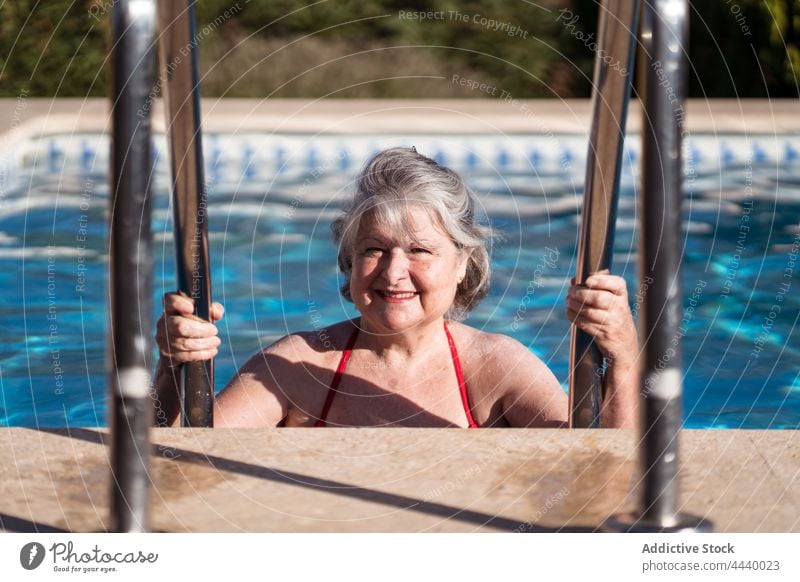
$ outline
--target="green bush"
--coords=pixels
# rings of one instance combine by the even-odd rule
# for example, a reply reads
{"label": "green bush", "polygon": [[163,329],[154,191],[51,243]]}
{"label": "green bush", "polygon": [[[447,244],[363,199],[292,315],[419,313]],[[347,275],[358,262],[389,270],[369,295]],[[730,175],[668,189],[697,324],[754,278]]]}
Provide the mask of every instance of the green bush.
{"label": "green bush", "polygon": [[108,16],[99,12],[100,3],[88,0],[15,0],[0,4],[0,96],[13,97],[23,94],[34,97],[55,95],[77,97],[105,95],[107,81],[105,72],[107,49]]}
{"label": "green bush", "polygon": [[[558,21],[559,8],[566,7],[579,16],[579,28],[587,34],[596,30],[598,5],[595,0],[460,0],[324,0],[310,3],[294,0],[198,0],[197,7],[203,93],[208,96],[251,97],[499,97],[503,90],[515,97],[588,97],[594,55]],[[800,0],[696,0],[692,1],[690,92],[691,96],[730,97],[798,96],[797,72],[800,68]],[[106,95],[110,14],[116,0],[16,0],[0,3],[0,96],[30,96],[94,97]],[[401,17],[401,12],[422,11],[441,13],[444,18],[424,20]],[[486,84],[484,90],[472,89],[453,83],[453,75]]]}

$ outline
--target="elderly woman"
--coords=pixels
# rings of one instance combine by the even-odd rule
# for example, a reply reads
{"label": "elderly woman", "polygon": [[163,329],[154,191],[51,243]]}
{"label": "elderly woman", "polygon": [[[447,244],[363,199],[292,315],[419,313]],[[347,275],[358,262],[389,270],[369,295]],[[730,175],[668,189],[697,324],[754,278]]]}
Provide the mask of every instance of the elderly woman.
{"label": "elderly woman", "polygon": [[[333,225],[334,238],[339,247],[338,264],[346,279],[341,294],[354,303],[361,316],[321,330],[289,334],[250,358],[215,401],[214,426],[243,427],[283,426],[562,427],[568,419],[568,398],[547,366],[523,345],[508,336],[483,332],[458,322],[486,296],[489,285],[489,262],[486,246],[487,230],[474,221],[474,196],[456,173],[409,148],[380,151],[360,174],[353,203]],[[569,289],[567,312],[571,321],[590,334],[608,361],[602,424],[608,427],[633,426],[638,390],[636,363],[637,341],[623,278],[596,273],[582,286]],[[178,412],[174,367],[181,363],[214,357],[220,344],[215,325],[192,318],[193,302],[176,294],[165,295],[165,313],[159,321],[157,339],[161,354],[156,382],[159,398],[167,423],[176,423]],[[223,316],[223,307],[216,302],[211,311],[215,322]]]}

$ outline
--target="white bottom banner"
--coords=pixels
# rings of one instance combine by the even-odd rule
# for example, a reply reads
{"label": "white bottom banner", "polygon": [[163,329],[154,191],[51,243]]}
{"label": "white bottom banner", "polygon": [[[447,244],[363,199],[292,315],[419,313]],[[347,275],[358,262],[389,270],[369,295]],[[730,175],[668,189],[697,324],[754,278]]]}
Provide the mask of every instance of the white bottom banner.
{"label": "white bottom banner", "polygon": [[416,582],[436,579],[466,581],[541,579],[542,575],[593,580],[765,580],[800,580],[799,534],[690,534],[686,535],[565,533],[557,534],[12,534],[0,535],[0,580],[71,580],[84,579],[125,581],[162,580],[172,577],[201,579],[266,580],[283,577],[295,580]]}

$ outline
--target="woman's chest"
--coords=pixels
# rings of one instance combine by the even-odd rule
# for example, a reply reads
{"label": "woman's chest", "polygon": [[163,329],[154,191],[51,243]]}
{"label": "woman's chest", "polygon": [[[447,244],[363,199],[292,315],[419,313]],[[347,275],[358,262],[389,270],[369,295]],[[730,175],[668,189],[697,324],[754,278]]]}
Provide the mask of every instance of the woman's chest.
{"label": "woman's chest", "polygon": [[467,410],[474,415],[470,405],[469,390],[463,391],[453,362],[432,363],[409,370],[401,370],[353,358],[343,374],[336,374],[332,368],[326,378],[319,378],[313,384],[306,386],[290,406],[285,426],[314,426],[319,418],[323,419],[326,426],[398,426],[421,427],[469,427]]}

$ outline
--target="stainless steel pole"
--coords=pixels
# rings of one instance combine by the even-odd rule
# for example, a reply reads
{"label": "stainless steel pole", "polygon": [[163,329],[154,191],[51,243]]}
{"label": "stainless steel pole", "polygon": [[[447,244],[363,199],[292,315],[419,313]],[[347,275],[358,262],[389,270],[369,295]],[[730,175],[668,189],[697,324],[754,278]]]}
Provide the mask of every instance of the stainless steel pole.
{"label": "stainless steel pole", "polygon": [[688,0],[656,0],[645,6],[642,21],[642,58],[640,62],[641,95],[644,105],[641,203],[642,219],[640,277],[653,280],[644,296],[640,322],[645,351],[640,403],[643,414],[640,439],[641,487],[640,507],[634,513],[613,518],[605,525],[608,530],[633,532],[706,531],[712,526],[708,521],[679,512],[678,437],[682,422],[682,380],[680,323],[682,306],[680,266],[682,255],[682,137],[684,125],[686,86],[684,56],[688,33]]}
{"label": "stainless steel pole", "polygon": [[147,532],[149,429],[152,423],[149,364],[152,322],[151,182],[152,178],[151,129],[149,116],[141,115],[156,78],[154,46],[155,42],[155,0],[119,0],[113,7],[112,18],[113,50],[112,63],[113,90],[112,105],[113,126],[110,228],[110,321],[111,451],[112,463],[111,530],[119,532]]}
{"label": "stainless steel pole", "polygon": [[[611,267],[625,129],[632,78],[638,26],[639,2],[628,0],[605,0],[601,5],[598,29],[598,50],[595,61],[592,115],[581,227],[578,251],[576,283],[581,285],[590,274]],[[570,350],[570,426],[574,428],[600,427],[602,365],[601,357],[589,335],[573,326]]]}
{"label": "stainless steel pole", "polygon": [[[207,226],[208,220],[207,201],[203,171],[202,135],[200,121],[200,99],[194,0],[161,0],[158,4],[159,50],[171,168],[175,242],[179,291],[195,301],[195,315],[200,319],[210,322],[211,288]],[[193,362],[182,366],[181,414],[183,426],[209,427],[213,425],[214,363],[212,359],[204,362]]]}

